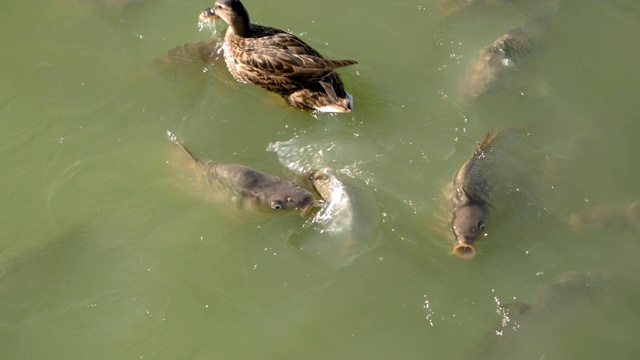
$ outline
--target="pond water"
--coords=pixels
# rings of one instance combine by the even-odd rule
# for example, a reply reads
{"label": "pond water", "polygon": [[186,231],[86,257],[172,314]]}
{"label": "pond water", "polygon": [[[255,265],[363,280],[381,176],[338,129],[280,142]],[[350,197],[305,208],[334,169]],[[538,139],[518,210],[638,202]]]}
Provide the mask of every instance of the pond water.
{"label": "pond water", "polygon": [[[355,101],[350,114],[314,114],[287,107],[280,98],[233,80],[219,58],[205,69],[172,59],[157,63],[173,47],[219,37],[223,28],[198,30],[197,14],[211,3],[188,0],[127,1],[65,0],[23,2],[6,0],[0,4],[0,37],[5,48],[0,75],[0,192],[0,359],[389,359],[565,359],[638,358],[640,325],[640,224],[637,155],[640,151],[638,114],[640,5],[634,0],[528,1],[477,1],[463,8],[464,1],[310,1],[244,2],[255,22],[292,31],[329,58],[358,60],[359,64],[338,70]],[[214,201],[194,178],[181,150],[167,139],[167,130],[178,135],[196,156],[254,167],[287,178],[296,178],[287,166],[332,167],[349,188],[353,212],[352,228],[338,231],[296,215],[273,216],[244,211],[231,202]],[[445,188],[486,132],[518,127],[523,135],[510,144],[515,160],[507,164],[511,180],[496,198],[485,236],[478,241],[478,255],[468,262],[451,255],[452,241],[448,233]],[[488,93],[471,102],[460,101],[457,91],[468,63],[498,37],[557,6],[546,36],[537,50]],[[556,280],[575,273],[592,291],[553,291]],[[517,301],[532,304],[535,312],[509,317],[499,305]]]}

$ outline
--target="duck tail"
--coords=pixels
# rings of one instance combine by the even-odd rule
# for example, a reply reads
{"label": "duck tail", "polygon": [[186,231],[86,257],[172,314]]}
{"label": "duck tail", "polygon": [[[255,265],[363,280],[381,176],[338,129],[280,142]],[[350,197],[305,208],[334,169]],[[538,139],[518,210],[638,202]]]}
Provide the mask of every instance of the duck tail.
{"label": "duck tail", "polygon": [[351,65],[357,64],[358,62],[354,60],[325,60],[326,65],[331,68],[334,69]]}

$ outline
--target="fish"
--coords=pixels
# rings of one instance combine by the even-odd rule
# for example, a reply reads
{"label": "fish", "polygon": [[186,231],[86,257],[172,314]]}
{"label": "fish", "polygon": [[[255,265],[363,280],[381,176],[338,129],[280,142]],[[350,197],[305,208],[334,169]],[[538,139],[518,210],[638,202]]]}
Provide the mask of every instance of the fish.
{"label": "fish", "polygon": [[531,21],[508,32],[500,37],[487,47],[482,49],[477,57],[471,61],[466,68],[465,73],[458,85],[458,92],[462,101],[468,102],[497,87],[499,82],[507,73],[512,71],[533,53],[539,51],[543,40],[546,36],[550,14],[544,14]]}
{"label": "fish", "polygon": [[334,170],[328,167],[325,167],[315,171],[312,171],[309,178],[313,187],[318,193],[324,201],[322,208],[313,219],[315,223],[329,224],[328,231],[332,231],[351,230],[353,219],[353,209],[350,197],[344,184],[337,177]]}
{"label": "fish", "polygon": [[168,69],[180,67],[196,67],[201,69],[212,62],[218,46],[212,39],[208,39],[200,41],[187,43],[177,46],[169,51],[163,56],[156,60],[157,65]]}
{"label": "fish", "polygon": [[518,338],[524,335],[523,331],[544,331],[549,321],[556,321],[565,313],[572,314],[572,310],[578,308],[582,305],[596,302],[600,299],[600,295],[606,292],[608,284],[615,279],[609,274],[572,271],[564,273],[555,278],[551,283],[543,285],[540,291],[532,302],[523,302],[519,301],[507,303],[501,303],[498,298],[495,298],[497,306],[496,313],[500,315],[501,319],[488,338],[480,343],[477,349],[472,354],[472,359],[484,359],[513,358],[513,356],[505,356],[505,353],[518,353]]}
{"label": "fish", "polygon": [[580,298],[587,298],[594,295],[594,291],[599,288],[601,280],[589,273],[582,273],[574,271],[568,271],[555,278],[551,284],[544,287],[538,296],[535,302],[530,303],[518,302],[514,302],[500,305],[500,308],[508,314],[517,315],[538,314],[560,309],[563,306],[569,305]]}
{"label": "fish", "polygon": [[497,159],[491,154],[497,136],[493,136],[493,132],[488,131],[477,145],[472,157],[464,162],[454,176],[449,198],[450,214],[449,225],[454,236],[454,244],[453,253],[463,259],[472,259],[476,254],[474,242],[483,232],[486,226],[485,221],[490,210],[493,198],[493,179],[491,178],[495,163]]}
{"label": "fish", "polygon": [[96,2],[103,6],[113,8],[122,8],[126,6],[134,4],[143,2],[143,0],[96,0]]}
{"label": "fish", "polygon": [[447,17],[464,9],[476,4],[490,4],[506,2],[507,1],[491,0],[436,0],[434,4],[435,10],[442,18]]}
{"label": "fish", "polygon": [[625,228],[631,228],[640,234],[640,201],[617,204],[602,204],[591,207],[581,212],[575,212],[570,214],[569,219],[569,224],[575,232],[580,232],[588,228],[610,228],[614,227]]}
{"label": "fish", "polygon": [[250,207],[273,212],[296,212],[305,217],[314,206],[316,202],[315,198],[310,191],[290,181],[284,180],[279,177],[243,165],[231,164],[223,164],[207,159],[197,159],[174,133],[166,131],[170,140],[181,147],[194,161],[197,169],[204,177],[207,185],[226,191],[244,207]]}
{"label": "fish", "polygon": [[335,234],[342,240],[341,253],[349,256],[350,261],[377,246],[376,235],[382,220],[378,203],[370,192],[371,188],[367,186],[358,186],[358,181],[344,181],[340,175],[345,175],[345,169],[335,170],[329,167],[325,167],[310,172],[309,179],[313,188],[320,196],[322,200],[321,207],[307,223],[311,225],[317,224],[319,232]]}
{"label": "fish", "polygon": [[[214,39],[211,38],[202,40],[190,42],[179,45],[171,49],[161,56],[157,57],[143,68],[137,71],[134,76],[138,79],[147,81],[159,77],[173,81],[182,81],[191,86],[204,86],[210,83],[217,85],[223,83],[231,87],[235,87],[237,83],[234,80],[227,72],[222,62],[221,47],[221,43]],[[175,89],[184,89],[184,87],[178,87]]]}

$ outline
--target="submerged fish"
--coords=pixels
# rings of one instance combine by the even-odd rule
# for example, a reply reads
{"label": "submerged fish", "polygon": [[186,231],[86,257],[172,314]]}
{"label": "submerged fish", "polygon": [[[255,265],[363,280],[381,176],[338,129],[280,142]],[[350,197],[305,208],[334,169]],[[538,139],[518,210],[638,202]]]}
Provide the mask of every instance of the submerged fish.
{"label": "submerged fish", "polygon": [[497,158],[491,154],[495,140],[498,136],[493,136],[492,132],[487,132],[479,143],[472,157],[466,161],[456,173],[453,179],[449,202],[451,211],[449,223],[454,236],[455,244],[453,253],[462,259],[472,259],[476,253],[473,243],[485,228],[485,219],[490,209],[493,197],[493,182],[496,180],[491,178]]}
{"label": "submerged fish", "polygon": [[489,4],[506,3],[507,0],[502,1],[500,0],[436,0],[435,5],[435,9],[438,14],[442,17],[446,17],[458,12],[462,10],[475,4]]}
{"label": "submerged fish", "polygon": [[593,227],[608,228],[615,227],[626,228],[630,227],[640,233],[640,202],[635,202],[610,205],[603,204],[591,207],[579,213],[572,213],[569,218],[569,223],[573,230],[578,232],[588,227]]}
{"label": "submerged fish", "polygon": [[179,68],[196,67],[201,69],[212,62],[218,46],[213,40],[209,39],[196,42],[187,43],[176,47],[168,51],[166,55],[156,60],[156,64],[168,69]]}
{"label": "submerged fish", "polygon": [[276,176],[269,174],[241,165],[219,163],[206,159],[197,159],[174,134],[167,132],[169,139],[181,147],[195,161],[197,169],[203,174],[207,184],[216,188],[229,192],[241,205],[275,211],[297,211],[304,217],[315,204],[315,199],[311,192],[289,181],[284,180]]}
{"label": "submerged fish", "polygon": [[500,305],[500,308],[508,315],[514,315],[537,314],[558,310],[563,306],[576,302],[579,298],[585,298],[591,296],[596,288],[600,279],[596,279],[589,273],[581,273],[573,271],[569,271],[557,277],[550,285],[548,285],[542,290],[535,302],[531,303],[515,302]]}
{"label": "submerged fish", "polygon": [[496,87],[496,83],[501,79],[506,72],[513,69],[532,53],[539,50],[547,29],[550,15],[545,14],[521,26],[514,29],[497,39],[489,46],[481,50],[479,56],[471,61],[467,67],[464,75],[458,86],[458,92],[463,100],[471,100]]}
{"label": "submerged fish", "polygon": [[[582,304],[596,302],[599,298],[599,294],[603,293],[609,280],[609,275],[595,276],[590,273],[584,273],[573,271],[569,271],[554,279],[552,283],[544,286],[534,301],[530,302],[515,302],[501,304],[496,297],[497,307],[496,311],[501,317],[500,322],[487,339],[483,341],[472,355],[473,360],[486,359],[519,358],[530,358],[514,355],[518,353],[518,339],[525,335],[524,331],[545,331],[549,326],[550,322],[554,323],[565,313],[571,315],[579,311]],[[533,337],[527,341],[533,341]]]}
{"label": "submerged fish", "polygon": [[96,2],[103,6],[108,7],[117,8],[121,8],[125,6],[133,4],[142,2],[144,0],[96,0]]}

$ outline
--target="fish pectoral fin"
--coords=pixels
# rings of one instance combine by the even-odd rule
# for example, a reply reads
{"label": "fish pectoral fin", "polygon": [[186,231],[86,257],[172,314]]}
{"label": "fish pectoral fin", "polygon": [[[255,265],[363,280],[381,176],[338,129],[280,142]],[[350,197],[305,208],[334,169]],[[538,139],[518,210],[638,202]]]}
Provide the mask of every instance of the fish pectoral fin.
{"label": "fish pectoral fin", "polygon": [[253,206],[254,205],[258,202],[258,196],[252,191],[248,190],[244,190],[240,192],[239,193],[237,197],[237,203],[239,207],[247,207],[247,205]]}
{"label": "fish pectoral fin", "polygon": [[466,203],[466,202],[470,201],[471,198],[465,188],[463,186],[458,188],[457,188],[455,193],[456,193],[457,200],[462,203]]}

